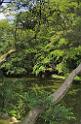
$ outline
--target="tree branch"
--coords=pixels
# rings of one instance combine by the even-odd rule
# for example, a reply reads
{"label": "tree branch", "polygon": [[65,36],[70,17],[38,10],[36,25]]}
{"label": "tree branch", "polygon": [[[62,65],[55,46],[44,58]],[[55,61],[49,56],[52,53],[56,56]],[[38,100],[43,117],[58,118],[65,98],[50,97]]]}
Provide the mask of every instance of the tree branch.
{"label": "tree branch", "polygon": [[1,65],[7,60],[5,59],[17,50],[14,49],[9,50],[7,53],[6,53],[0,56],[0,65]]}

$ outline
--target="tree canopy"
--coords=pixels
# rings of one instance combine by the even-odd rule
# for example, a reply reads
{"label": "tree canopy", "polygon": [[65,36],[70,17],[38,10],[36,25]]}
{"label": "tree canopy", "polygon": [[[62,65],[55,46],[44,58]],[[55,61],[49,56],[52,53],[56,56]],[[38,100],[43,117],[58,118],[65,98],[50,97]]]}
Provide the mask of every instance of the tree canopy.
{"label": "tree canopy", "polygon": [[[24,71],[27,72],[34,73],[37,75],[42,73],[51,72],[55,71],[55,72],[64,74],[70,71],[77,66],[80,62],[81,57],[80,52],[81,43],[80,42],[80,32],[81,34],[80,26],[81,28],[80,22],[81,18],[80,13],[80,1],[62,0],[60,4],[60,0],[56,1],[56,0],[47,1],[42,1],[38,0],[40,1],[33,1],[36,2],[33,7],[30,3],[30,1],[27,1],[29,3],[27,3],[30,8],[27,8],[29,9],[24,11],[24,10],[19,12],[15,14],[15,19],[12,24],[5,20],[0,22],[0,26],[1,43],[0,45],[2,45],[0,51],[1,49],[1,52],[8,49],[5,48],[12,47],[16,47],[17,51],[17,53],[12,57],[10,63],[9,61],[2,65],[2,69],[3,68],[10,73],[14,72],[17,71],[16,69],[20,67],[20,72]],[[23,5],[26,1],[20,1]],[[10,66],[10,70],[8,70],[8,65]],[[16,66],[15,63],[19,63]],[[12,8],[13,3],[10,7]],[[14,71],[14,67],[15,68],[15,71]],[[31,0],[32,5],[33,4],[32,2]]]}

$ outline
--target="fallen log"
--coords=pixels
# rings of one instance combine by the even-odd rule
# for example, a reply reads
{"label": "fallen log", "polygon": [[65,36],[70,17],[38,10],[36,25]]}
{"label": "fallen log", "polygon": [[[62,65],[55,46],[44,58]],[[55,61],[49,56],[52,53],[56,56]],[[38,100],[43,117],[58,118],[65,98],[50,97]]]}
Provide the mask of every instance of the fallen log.
{"label": "fallen log", "polygon": [[[51,99],[51,101],[54,105],[58,103],[65,95],[68,91],[71,86],[74,79],[81,71],[81,64],[79,64],[79,66],[70,73],[68,77],[57,91],[49,96]],[[46,101],[45,104],[42,105],[41,103],[41,105],[36,107],[32,109],[22,122],[21,124],[35,124],[36,121],[39,115],[43,112],[44,112],[44,111],[46,108]]]}

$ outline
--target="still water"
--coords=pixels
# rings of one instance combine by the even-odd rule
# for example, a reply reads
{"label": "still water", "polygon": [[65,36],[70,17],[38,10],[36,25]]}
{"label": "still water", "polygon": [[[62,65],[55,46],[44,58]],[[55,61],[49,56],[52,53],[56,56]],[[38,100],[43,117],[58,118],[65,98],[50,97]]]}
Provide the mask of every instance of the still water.
{"label": "still water", "polygon": [[[4,98],[6,98],[2,100],[4,100],[4,106],[2,106],[6,108],[10,102],[6,96],[6,94],[9,98],[8,93],[9,95],[11,91],[12,93],[11,95],[13,103],[15,101],[13,100],[18,100],[14,98],[16,97],[13,97],[13,94],[14,95],[12,91],[14,90],[16,94],[16,91],[18,95],[19,92],[27,92],[35,86],[35,87],[39,87],[41,91],[43,88],[43,90],[48,91],[52,93],[53,91],[54,93],[56,89],[58,89],[63,82],[63,80],[51,79],[44,79],[38,78],[28,77],[26,78],[4,78],[0,80],[0,92],[1,94],[1,89],[3,93],[5,93]],[[70,123],[71,122],[67,122],[67,124],[81,124],[81,83],[79,82],[76,83],[74,82],[71,88],[68,93],[63,99],[62,101],[65,106],[67,106],[67,108],[72,108],[73,113],[74,112],[76,119],[76,120]],[[1,107],[3,103],[1,103],[2,99],[0,96],[0,101]],[[4,92],[3,91],[4,90],[7,89],[7,90],[8,91]],[[6,106],[5,104],[6,102]]]}

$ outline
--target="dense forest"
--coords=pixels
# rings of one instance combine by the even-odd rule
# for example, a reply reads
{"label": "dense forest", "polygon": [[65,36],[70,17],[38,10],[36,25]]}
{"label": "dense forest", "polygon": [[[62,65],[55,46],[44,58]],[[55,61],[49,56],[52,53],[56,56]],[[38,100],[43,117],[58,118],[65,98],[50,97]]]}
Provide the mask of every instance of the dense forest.
{"label": "dense forest", "polygon": [[[0,7],[0,12],[5,15],[5,19],[0,19],[0,112],[1,124],[7,124],[10,117],[16,118],[20,121],[25,119],[24,118],[28,113],[29,111],[35,115],[31,121],[31,119],[27,121],[23,121],[23,124],[34,124],[35,122],[38,124],[71,124],[70,120],[77,120],[74,114],[69,107],[68,109],[62,100],[62,102],[56,105],[64,96],[70,87],[70,85],[75,77],[75,81],[80,83],[81,79],[80,75],[81,67],[80,62],[81,64],[81,0],[23,0],[16,0],[6,1],[2,0]],[[55,90],[52,86],[50,90],[49,87],[51,84],[54,85],[53,82],[57,82],[56,85],[58,85],[58,78],[60,83],[59,85]],[[35,109],[38,113],[34,113],[34,109]],[[30,116],[30,112],[29,114],[28,118]],[[75,75],[80,74],[77,76]],[[62,84],[60,88],[59,87]],[[51,99],[52,96],[52,101]],[[79,124],[81,123],[76,123]]]}

